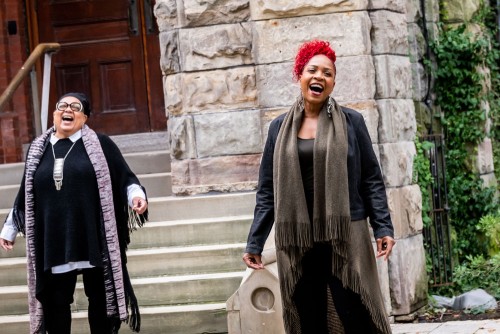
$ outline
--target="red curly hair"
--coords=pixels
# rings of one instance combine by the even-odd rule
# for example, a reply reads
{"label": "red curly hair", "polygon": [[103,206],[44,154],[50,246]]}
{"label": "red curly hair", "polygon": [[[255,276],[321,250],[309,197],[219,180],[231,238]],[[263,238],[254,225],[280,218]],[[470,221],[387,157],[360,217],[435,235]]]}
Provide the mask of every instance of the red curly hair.
{"label": "red curly hair", "polygon": [[335,66],[336,56],[335,51],[330,47],[330,43],[326,41],[318,40],[313,40],[305,43],[300,47],[298,52],[295,58],[295,62],[293,70],[294,77],[297,81],[299,79],[302,73],[304,68],[311,58],[317,55],[324,55],[330,59],[334,65],[335,70]]}

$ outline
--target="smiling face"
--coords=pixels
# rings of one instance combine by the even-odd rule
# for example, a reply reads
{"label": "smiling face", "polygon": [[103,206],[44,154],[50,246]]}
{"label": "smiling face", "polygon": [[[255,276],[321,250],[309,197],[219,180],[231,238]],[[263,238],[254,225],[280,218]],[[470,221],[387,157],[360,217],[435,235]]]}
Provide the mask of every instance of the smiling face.
{"label": "smiling face", "polygon": [[306,108],[311,108],[316,109],[320,108],[332,92],[335,85],[335,68],[333,63],[327,56],[319,54],[311,58],[304,68],[300,76],[299,81]]}
{"label": "smiling face", "polygon": [[[84,114],[83,109],[79,111],[72,110],[71,103],[77,103],[81,105],[81,102],[76,98],[72,96],[66,96],[59,101],[58,105],[64,102],[68,106],[65,108],[56,108],[53,114],[54,123],[56,130],[55,137],[62,138],[66,138],[70,136],[75,133],[82,128],[86,121],[88,117]],[[74,107],[77,105],[73,105]],[[58,110],[63,109],[65,110]]]}

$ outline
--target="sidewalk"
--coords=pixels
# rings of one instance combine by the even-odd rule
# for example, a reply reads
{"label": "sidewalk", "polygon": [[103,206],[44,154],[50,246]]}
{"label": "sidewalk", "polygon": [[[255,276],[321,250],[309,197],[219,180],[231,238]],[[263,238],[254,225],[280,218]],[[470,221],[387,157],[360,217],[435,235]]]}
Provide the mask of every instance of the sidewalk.
{"label": "sidewalk", "polygon": [[450,333],[459,334],[487,334],[496,333],[500,334],[500,319],[490,320],[466,321],[452,321],[441,323],[421,323],[395,324],[391,325],[392,331],[393,334],[452,334]]}

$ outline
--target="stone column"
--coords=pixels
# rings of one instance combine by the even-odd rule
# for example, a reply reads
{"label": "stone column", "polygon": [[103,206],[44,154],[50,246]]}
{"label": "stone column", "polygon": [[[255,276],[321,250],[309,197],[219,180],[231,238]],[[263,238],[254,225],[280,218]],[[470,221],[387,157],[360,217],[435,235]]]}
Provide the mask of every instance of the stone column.
{"label": "stone column", "polygon": [[160,30],[161,64],[164,78],[165,103],[168,114],[168,126],[172,159],[172,185],[174,195],[185,195],[215,191],[227,191],[250,190],[255,188],[262,147],[261,112],[257,107],[255,63],[253,51],[253,25],[249,22],[250,12],[248,0],[199,1],[195,0],[158,0],[154,8]]}
{"label": "stone column", "polygon": [[425,254],[423,246],[421,208],[421,195],[419,187],[412,182],[413,166],[413,159],[416,153],[414,142],[416,131],[415,109],[412,97],[412,70],[409,53],[406,0],[372,0],[370,6],[370,16],[373,26],[371,31],[372,51],[376,75],[376,92],[375,97],[379,115],[378,132],[378,148],[380,152],[380,161],[387,190],[390,211],[395,230],[396,246],[389,262],[388,270],[392,312],[396,316],[410,313],[426,303],[427,299],[427,277],[425,269]]}

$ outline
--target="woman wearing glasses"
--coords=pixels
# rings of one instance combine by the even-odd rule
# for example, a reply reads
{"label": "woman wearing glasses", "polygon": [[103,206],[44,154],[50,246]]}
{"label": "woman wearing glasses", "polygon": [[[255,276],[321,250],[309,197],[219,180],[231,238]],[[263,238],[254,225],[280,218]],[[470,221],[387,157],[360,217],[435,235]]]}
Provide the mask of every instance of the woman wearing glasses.
{"label": "woman wearing glasses", "polygon": [[140,317],[136,300],[127,270],[125,250],[130,240],[129,236],[130,230],[143,225],[147,218],[147,202],[145,192],[137,178],[128,166],[118,148],[109,137],[96,133],[85,124],[90,115],[91,107],[88,99],[83,93],[70,93],[60,97],[53,114],[54,126],[33,141],[28,152],[23,180],[13,207],[0,234],[0,246],[6,250],[12,250],[18,231],[26,236],[30,323],[30,333],[66,334],[71,332],[71,306],[78,273],[82,273],[85,293],[89,299],[88,318],[91,333],[107,334],[119,332],[121,321],[127,321],[134,332],[140,330]]}

